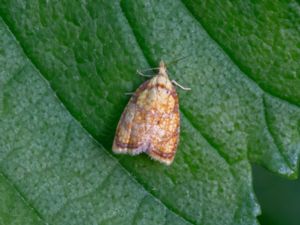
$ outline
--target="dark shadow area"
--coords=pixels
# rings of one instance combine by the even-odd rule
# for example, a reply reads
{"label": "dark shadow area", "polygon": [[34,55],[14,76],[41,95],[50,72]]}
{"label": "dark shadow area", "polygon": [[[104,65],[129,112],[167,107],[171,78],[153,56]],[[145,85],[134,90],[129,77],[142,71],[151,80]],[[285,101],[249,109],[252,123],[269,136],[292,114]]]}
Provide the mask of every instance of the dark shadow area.
{"label": "dark shadow area", "polygon": [[253,169],[254,189],[259,203],[262,211],[262,215],[258,217],[259,221],[261,225],[300,225],[300,179],[294,180],[289,180],[278,176],[269,172],[265,169],[254,164]]}

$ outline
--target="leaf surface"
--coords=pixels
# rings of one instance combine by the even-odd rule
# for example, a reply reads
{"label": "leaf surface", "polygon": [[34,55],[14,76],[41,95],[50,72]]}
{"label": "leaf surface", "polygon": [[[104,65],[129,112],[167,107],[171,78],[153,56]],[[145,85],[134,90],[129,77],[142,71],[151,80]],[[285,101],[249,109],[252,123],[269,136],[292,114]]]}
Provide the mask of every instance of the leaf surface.
{"label": "leaf surface", "polygon": [[[262,54],[264,61],[252,55],[248,58],[242,54],[244,49],[229,47],[245,37],[227,28],[218,36],[218,26],[212,25],[228,18],[238,5],[227,7],[223,14],[213,11],[214,2],[202,5],[196,1],[128,1],[51,2],[45,1],[2,1],[0,5],[1,21],[0,32],[0,61],[3,66],[0,76],[0,172],[5,179],[1,185],[5,190],[2,197],[13,195],[18,206],[13,210],[27,212],[19,215],[26,225],[36,220],[44,224],[221,224],[257,224],[256,217],[260,211],[253,193],[250,162],[258,163],[281,175],[295,177],[300,143],[300,112],[297,100],[297,92],[283,92],[290,88],[299,91],[298,75],[292,83],[285,80],[297,71],[299,52],[293,53],[290,61],[286,62],[282,54],[276,52],[276,59],[284,61],[286,71],[282,74],[279,66],[269,72],[265,65],[271,54]],[[115,128],[128,98],[124,93],[133,91],[144,80],[135,74],[136,69],[156,67],[159,60],[163,58],[167,62],[186,55],[190,56],[185,61],[169,66],[170,76],[185,86],[191,87],[193,91],[187,92],[179,90],[182,121],[180,144],[174,163],[169,167],[160,164],[143,155],[134,157],[113,155],[111,149]],[[299,36],[292,39],[279,38],[283,46],[299,43]],[[289,15],[289,8],[276,7],[282,15]],[[261,45],[255,42],[244,46],[259,50]],[[243,22],[236,13],[230,21]],[[4,206],[3,215],[12,202],[8,201]],[[269,9],[262,7],[255,7],[261,13]],[[200,18],[205,15],[199,8],[207,13],[204,23]],[[292,4],[292,9],[297,13],[298,6]],[[284,25],[279,20],[278,29]],[[267,27],[271,20],[262,24]],[[255,17],[248,20],[256,22]],[[250,14],[251,9],[244,9]],[[298,30],[292,27],[293,33]]]}

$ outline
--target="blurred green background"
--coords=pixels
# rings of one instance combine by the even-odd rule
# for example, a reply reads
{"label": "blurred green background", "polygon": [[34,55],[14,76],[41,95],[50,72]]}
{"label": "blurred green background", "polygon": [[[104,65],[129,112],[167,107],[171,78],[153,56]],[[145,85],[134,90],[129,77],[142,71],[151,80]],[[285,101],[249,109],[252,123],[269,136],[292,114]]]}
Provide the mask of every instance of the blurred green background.
{"label": "blurred green background", "polygon": [[254,189],[262,210],[262,215],[258,217],[261,225],[300,225],[300,180],[288,180],[277,175],[271,173],[265,169],[259,166],[254,165],[253,169]]}

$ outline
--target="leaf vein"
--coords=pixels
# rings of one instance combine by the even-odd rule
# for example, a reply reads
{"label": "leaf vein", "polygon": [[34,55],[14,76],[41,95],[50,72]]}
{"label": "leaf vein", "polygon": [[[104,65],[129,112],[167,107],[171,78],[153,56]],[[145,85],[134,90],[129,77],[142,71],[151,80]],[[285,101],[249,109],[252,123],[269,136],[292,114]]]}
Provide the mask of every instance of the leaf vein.
{"label": "leaf vein", "polygon": [[260,84],[250,75],[246,73],[239,64],[231,55],[220,43],[221,42],[217,41],[200,20],[187,6],[185,2],[182,0],[180,0],[185,7],[188,13],[189,12],[192,18],[193,17],[198,23],[201,28],[203,28],[207,34],[216,44],[216,45],[220,47],[224,53],[233,63],[241,72],[241,74],[245,74],[243,75],[252,82],[262,90],[263,92],[268,94],[272,96],[280,99],[283,100],[293,106],[295,106],[300,107],[299,103],[293,102],[289,99],[285,98],[283,98],[277,94],[272,92],[271,90],[267,90]]}
{"label": "leaf vein", "polygon": [[13,182],[0,170],[0,176],[2,176],[6,181],[15,191],[20,197],[24,204],[34,212],[37,216],[45,225],[49,225],[49,223],[45,222],[45,220],[41,214],[26,197],[25,194],[23,194]]}
{"label": "leaf vein", "polygon": [[263,96],[262,99],[262,106],[263,108],[264,118],[266,125],[267,130],[270,135],[272,140],[276,147],[276,148],[286,164],[289,168],[292,172],[293,171],[292,167],[289,161],[284,153],[282,148],[281,148],[279,143],[278,142],[277,138],[276,138],[274,133],[270,125],[271,123],[268,113],[266,103],[265,96]]}

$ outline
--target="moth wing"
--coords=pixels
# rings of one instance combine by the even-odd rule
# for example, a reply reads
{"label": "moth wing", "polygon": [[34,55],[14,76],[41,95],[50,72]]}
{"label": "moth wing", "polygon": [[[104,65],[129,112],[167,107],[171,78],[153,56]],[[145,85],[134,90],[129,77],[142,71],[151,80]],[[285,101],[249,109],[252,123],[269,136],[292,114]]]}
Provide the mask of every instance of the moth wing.
{"label": "moth wing", "polygon": [[116,133],[113,145],[113,151],[116,153],[127,153],[133,155],[139,154],[139,153],[147,151],[149,147],[150,138],[146,133],[151,129],[147,123],[149,116],[149,114],[140,106],[136,104],[139,99],[141,94],[147,87],[148,81],[147,81],[140,86],[136,92],[131,98],[124,111],[119,122]]}
{"label": "moth wing", "polygon": [[[178,102],[178,97],[175,89],[173,86],[171,93],[166,101],[166,104],[172,104],[171,106],[166,108],[174,107],[172,111],[166,110],[166,111],[158,122],[156,126],[152,128],[151,133],[152,131],[152,135],[151,143],[147,152],[150,157],[154,159],[169,165],[173,162],[175,155],[179,139],[180,127],[180,116]],[[166,105],[164,103],[162,107]]]}
{"label": "moth wing", "polygon": [[116,153],[126,153],[134,155],[143,152],[145,152],[152,158],[168,165],[172,163],[175,155],[179,137],[180,115],[179,116],[178,97],[176,91],[167,77],[157,76],[141,85],[129,102],[119,122],[113,146],[113,151]]}

